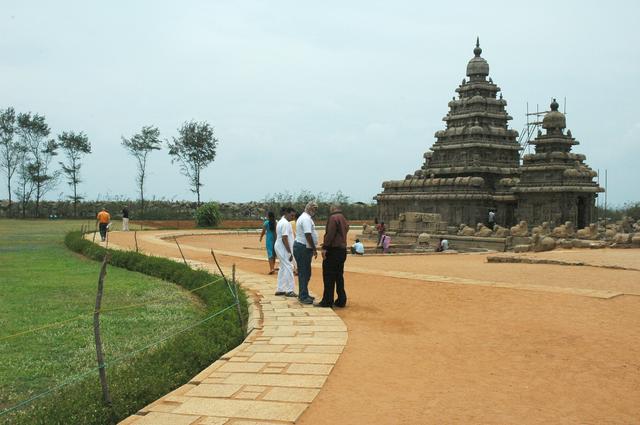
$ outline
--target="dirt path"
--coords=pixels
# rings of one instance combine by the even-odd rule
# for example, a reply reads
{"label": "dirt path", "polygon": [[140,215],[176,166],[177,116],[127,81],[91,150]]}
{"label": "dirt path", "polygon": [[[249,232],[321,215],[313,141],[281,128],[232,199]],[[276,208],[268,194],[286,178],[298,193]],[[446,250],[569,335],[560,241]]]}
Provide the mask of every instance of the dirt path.
{"label": "dirt path", "polygon": [[[357,266],[371,267],[372,274],[346,273],[349,308],[337,311],[349,328],[348,345],[321,392],[297,423],[310,425],[339,424],[509,423],[637,423],[640,419],[640,318],[640,297],[630,296],[602,299],[564,294],[429,282],[376,275],[376,270],[417,270],[435,274],[498,278],[514,282],[551,279],[582,287],[640,286],[640,273],[634,272],[588,268],[542,265],[485,264],[479,256],[446,256],[349,258],[349,264],[366,259]],[[216,249],[241,254],[262,255],[260,250],[243,249],[247,242],[257,239],[257,235],[246,236],[224,236],[180,238],[187,257],[205,261],[210,258],[204,247],[213,243]],[[235,262],[240,269],[258,272],[268,269],[265,261],[220,255],[221,262]],[[176,248],[144,241],[142,248],[160,255],[179,256]],[[317,294],[321,293],[320,270],[314,269],[310,288]],[[121,245],[131,244],[131,235],[113,233],[112,240]]]}

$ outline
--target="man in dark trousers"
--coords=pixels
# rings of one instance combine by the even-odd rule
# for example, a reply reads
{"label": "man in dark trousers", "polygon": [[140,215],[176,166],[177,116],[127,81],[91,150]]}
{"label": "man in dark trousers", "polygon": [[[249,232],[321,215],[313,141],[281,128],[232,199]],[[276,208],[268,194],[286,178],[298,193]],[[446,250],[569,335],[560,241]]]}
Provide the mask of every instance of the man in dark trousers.
{"label": "man in dark trousers", "polygon": [[[322,301],[314,305],[317,307],[331,307],[334,305],[338,307],[346,307],[347,297],[344,288],[344,279],[343,275],[345,262],[347,254],[347,234],[350,226],[342,213],[339,205],[335,204],[330,207],[330,214],[326,223],[325,234],[322,246],[323,270],[323,275],[324,291]],[[334,292],[338,293],[334,303]]]}

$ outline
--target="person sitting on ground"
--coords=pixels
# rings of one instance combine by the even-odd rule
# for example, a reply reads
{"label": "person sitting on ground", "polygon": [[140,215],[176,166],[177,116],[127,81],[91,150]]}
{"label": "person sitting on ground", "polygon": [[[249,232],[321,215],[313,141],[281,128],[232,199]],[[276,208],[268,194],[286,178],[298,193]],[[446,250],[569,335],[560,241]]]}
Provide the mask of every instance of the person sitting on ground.
{"label": "person sitting on ground", "polygon": [[352,245],[351,250],[351,254],[360,255],[364,255],[364,246],[362,242],[358,239],[356,239],[354,244]]}
{"label": "person sitting on ground", "polygon": [[449,247],[449,243],[447,239],[441,238],[440,238],[436,247],[436,252],[442,252],[448,250]]}

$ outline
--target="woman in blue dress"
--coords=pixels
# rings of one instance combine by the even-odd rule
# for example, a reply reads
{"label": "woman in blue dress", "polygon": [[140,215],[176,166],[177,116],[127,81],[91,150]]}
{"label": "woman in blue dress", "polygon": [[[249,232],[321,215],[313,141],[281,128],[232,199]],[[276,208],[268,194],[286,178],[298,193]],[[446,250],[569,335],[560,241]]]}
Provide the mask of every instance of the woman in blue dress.
{"label": "woman in blue dress", "polygon": [[269,274],[274,274],[276,269],[275,264],[276,256],[274,247],[276,239],[276,223],[275,216],[273,212],[268,212],[268,219],[264,221],[260,238],[261,242],[266,233],[266,247],[270,268]]}

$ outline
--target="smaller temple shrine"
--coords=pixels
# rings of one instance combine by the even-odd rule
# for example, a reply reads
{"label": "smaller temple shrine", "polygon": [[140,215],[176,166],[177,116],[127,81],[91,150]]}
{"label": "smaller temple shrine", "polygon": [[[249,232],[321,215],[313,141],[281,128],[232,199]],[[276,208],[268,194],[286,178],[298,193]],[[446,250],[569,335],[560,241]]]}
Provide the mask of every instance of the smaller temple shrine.
{"label": "smaller temple shrine", "polygon": [[551,111],[545,115],[542,124],[546,134],[539,132],[538,136],[532,143],[535,147],[535,154],[524,155],[519,181],[512,189],[517,199],[517,217],[530,223],[549,222],[559,224],[570,221],[576,224],[577,228],[583,228],[592,222],[592,212],[597,192],[604,191],[592,179],[598,174],[585,164],[585,155],[571,152],[572,146],[580,144],[573,138],[570,129],[565,132],[566,124],[566,116],[558,110],[558,104],[554,98],[550,106]]}

